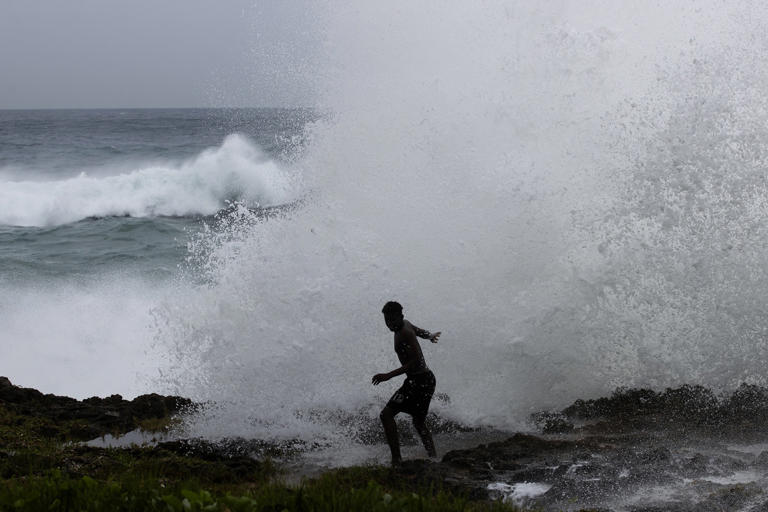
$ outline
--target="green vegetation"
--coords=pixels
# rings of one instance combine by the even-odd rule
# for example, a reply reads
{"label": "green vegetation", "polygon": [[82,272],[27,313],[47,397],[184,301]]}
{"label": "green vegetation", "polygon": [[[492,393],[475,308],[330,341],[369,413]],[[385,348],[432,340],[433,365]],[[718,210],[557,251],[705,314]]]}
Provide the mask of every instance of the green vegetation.
{"label": "green vegetation", "polygon": [[239,492],[211,491],[189,484],[163,487],[159,484],[151,485],[141,480],[99,481],[87,476],[76,478],[66,476],[59,472],[54,472],[46,477],[10,482],[0,490],[0,509],[22,511],[102,511],[153,511],[176,512],[199,511],[381,511],[441,511],[512,511],[511,507],[496,503],[473,502],[443,492],[418,494],[413,492],[392,491],[373,481],[359,487],[343,487],[332,474],[294,488],[274,483],[269,483]]}

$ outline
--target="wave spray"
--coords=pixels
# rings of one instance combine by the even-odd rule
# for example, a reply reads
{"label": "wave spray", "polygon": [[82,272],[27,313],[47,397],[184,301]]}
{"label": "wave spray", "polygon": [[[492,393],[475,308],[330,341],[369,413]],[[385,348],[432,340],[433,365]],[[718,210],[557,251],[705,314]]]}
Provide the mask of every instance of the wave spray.
{"label": "wave spray", "polygon": [[260,217],[241,208],[191,244],[191,258],[207,284],[155,310],[157,341],[169,354],[162,380],[176,392],[217,404],[189,427],[201,435],[345,440],[356,433],[355,415],[374,417],[395,386],[370,387],[371,375],[397,366],[380,310],[386,300],[400,300],[408,318],[423,328],[444,331],[439,345],[424,345],[425,357],[450,401],[433,403],[433,411],[463,423],[511,428],[525,421],[529,412],[610,391],[614,386],[701,384],[723,389],[745,380],[760,381],[766,357],[763,300],[768,294],[765,162],[768,137],[764,23],[767,13],[760,5],[723,6],[681,2],[676,7],[618,6],[612,2],[554,2],[542,7],[523,2],[425,2],[366,6],[334,5],[323,18],[328,58],[317,88],[331,117],[307,127],[309,145],[293,166],[301,174],[305,200],[277,216]]}

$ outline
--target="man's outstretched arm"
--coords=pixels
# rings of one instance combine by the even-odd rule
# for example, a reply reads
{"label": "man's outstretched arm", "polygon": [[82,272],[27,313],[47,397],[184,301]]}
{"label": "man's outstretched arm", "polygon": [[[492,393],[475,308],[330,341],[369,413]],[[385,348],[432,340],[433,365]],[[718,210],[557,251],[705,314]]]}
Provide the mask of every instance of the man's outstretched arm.
{"label": "man's outstretched arm", "polygon": [[434,334],[426,330],[420,328],[412,324],[411,324],[413,328],[416,335],[417,336],[423,339],[427,339],[433,343],[437,343],[438,339],[441,334],[440,330]]}

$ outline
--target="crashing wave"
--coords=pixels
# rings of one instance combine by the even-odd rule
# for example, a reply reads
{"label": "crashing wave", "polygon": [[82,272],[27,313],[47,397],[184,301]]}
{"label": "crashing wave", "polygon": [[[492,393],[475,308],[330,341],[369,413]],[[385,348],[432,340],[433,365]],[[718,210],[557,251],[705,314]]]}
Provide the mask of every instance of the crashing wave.
{"label": "crashing wave", "polygon": [[219,147],[206,149],[189,161],[146,166],[124,174],[105,176],[92,176],[84,173],[69,179],[43,182],[27,181],[8,181],[0,183],[0,225],[29,226],[54,226],[94,217],[122,216],[139,217],[209,215],[214,214],[235,199],[249,206],[272,206],[289,202],[294,196],[294,182],[289,172],[268,157],[243,135],[234,134],[227,137]]}

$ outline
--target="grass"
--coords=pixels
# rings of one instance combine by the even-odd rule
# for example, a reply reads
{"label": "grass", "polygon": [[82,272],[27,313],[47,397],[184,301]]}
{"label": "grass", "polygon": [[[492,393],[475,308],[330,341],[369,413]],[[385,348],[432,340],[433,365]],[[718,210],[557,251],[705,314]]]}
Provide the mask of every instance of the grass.
{"label": "grass", "polygon": [[215,488],[210,490],[190,482],[168,484],[144,478],[123,477],[118,480],[101,481],[87,476],[74,478],[59,471],[54,471],[45,476],[7,481],[0,491],[0,510],[29,511],[158,511],[171,512],[210,511],[251,512],[296,511],[339,512],[346,511],[451,512],[514,511],[513,507],[499,503],[477,502],[445,492],[428,489],[417,492],[390,489],[371,479],[364,485],[345,486],[336,474],[328,474],[318,479],[309,481],[295,488],[273,482],[227,491]]}

